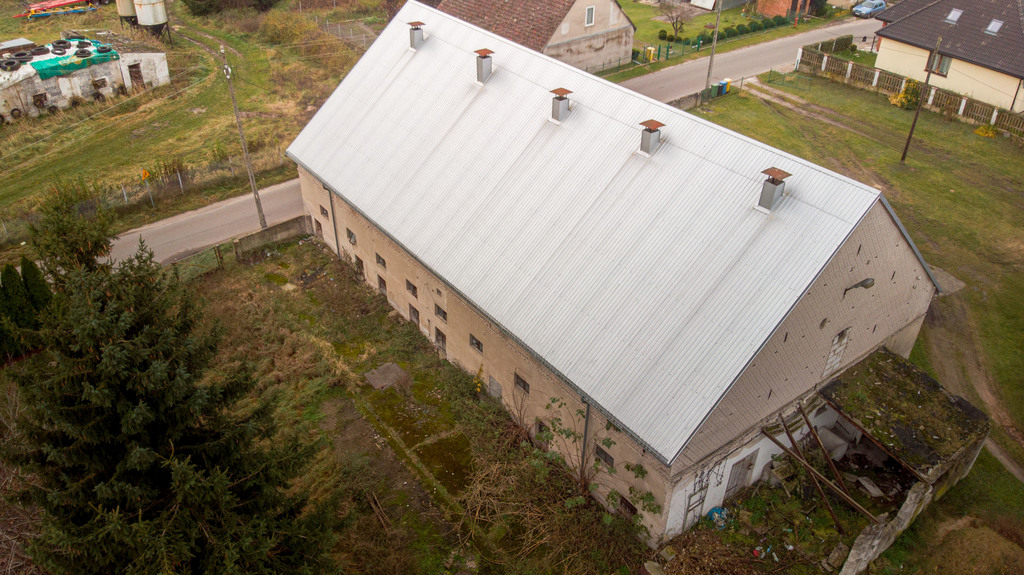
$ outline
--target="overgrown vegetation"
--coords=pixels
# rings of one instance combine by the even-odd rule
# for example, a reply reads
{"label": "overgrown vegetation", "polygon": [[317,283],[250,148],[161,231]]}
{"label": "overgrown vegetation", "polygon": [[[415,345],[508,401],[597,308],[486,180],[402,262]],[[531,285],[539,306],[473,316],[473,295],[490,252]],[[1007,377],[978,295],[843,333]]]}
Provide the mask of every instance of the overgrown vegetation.
{"label": "overgrown vegetation", "polygon": [[[402,547],[395,543],[382,547],[344,526],[338,536],[395,562],[406,556],[402,573],[435,573],[475,556],[481,573],[606,573],[638,565],[647,552],[635,524],[609,512],[581,493],[574,473],[524,439],[523,431],[500,404],[479,391],[473,376],[438,358],[436,350],[415,326],[397,317],[385,299],[367,287],[348,264],[339,262],[316,245],[284,246],[254,267],[232,267],[203,277],[203,290],[211,298],[209,313],[231,328],[226,334],[226,355],[252,354],[267,358],[256,369],[281,386],[298,386],[315,372],[301,403],[304,417],[318,419],[339,411],[360,413],[426,489],[440,509],[426,513],[432,533],[447,532],[450,538],[428,550],[421,547],[420,537],[403,530]],[[386,363],[396,363],[411,376],[408,383],[377,391],[363,384],[363,374]],[[391,522],[397,524],[404,508],[394,503],[413,496],[413,485],[374,488]],[[357,557],[348,557],[360,572],[386,572]],[[353,510],[352,522],[364,525],[381,521]],[[373,467],[382,455],[373,447],[367,465]]]}
{"label": "overgrown vegetation", "polygon": [[[250,572],[319,573],[331,567],[325,553],[332,539],[333,498],[311,500],[309,489],[294,485],[294,478],[306,470],[320,446],[297,421],[281,428],[274,394],[253,394],[256,382],[247,361],[221,365],[208,375],[219,339],[216,326],[204,323],[194,297],[173,273],[160,267],[144,247],[114,268],[95,259],[108,251],[110,239],[97,239],[109,221],[100,214],[91,217],[72,211],[77,194],[59,190],[50,197],[36,231],[41,254],[56,292],[42,311],[36,334],[41,352],[11,368],[23,410],[4,429],[3,459],[29,478],[15,495],[41,511],[39,530],[28,548],[35,562],[53,573]],[[2,279],[13,287],[13,268],[9,265]],[[34,331],[35,323],[17,327]],[[26,290],[22,305],[31,306]]]}

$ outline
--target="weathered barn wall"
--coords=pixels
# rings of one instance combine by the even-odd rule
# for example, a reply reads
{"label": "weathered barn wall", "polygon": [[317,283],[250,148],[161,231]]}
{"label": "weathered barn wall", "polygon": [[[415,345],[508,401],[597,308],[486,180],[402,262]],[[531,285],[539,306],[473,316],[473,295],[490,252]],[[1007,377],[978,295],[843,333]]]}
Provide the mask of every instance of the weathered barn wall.
{"label": "weathered barn wall", "polygon": [[[367,282],[377,290],[381,278],[385,283],[384,292],[390,304],[408,320],[418,314],[418,328],[436,345],[438,332],[443,333],[446,341],[443,355],[450,361],[480,378],[483,384],[533,436],[538,430],[538,421],[546,421],[556,415],[582,435],[585,421],[575,415],[578,410],[586,413],[587,407],[576,392],[546,366],[471,304],[417,261],[337,194],[329,193],[318,179],[299,167],[300,185],[307,212],[313,216],[313,227],[322,231],[324,242],[337,252],[340,244],[342,257],[360,266]],[[584,464],[592,466],[598,441],[607,438],[615,442],[609,447],[601,447],[614,458],[615,473],[603,471],[594,478],[600,487],[596,495],[604,501],[611,489],[628,496],[630,486],[641,492],[650,491],[656,503],[665,507],[667,468],[624,432],[618,430],[595,408],[591,408]],[[563,454],[570,464],[579,464],[581,446],[555,439],[549,446]],[[641,514],[643,520],[655,538],[664,531],[666,514]],[[641,464],[648,473],[642,479],[624,468],[628,464]],[[546,408],[552,397],[566,402],[559,412]],[[517,375],[529,385],[528,394],[514,384]],[[483,351],[479,351],[470,344],[470,334],[482,343]],[[415,295],[406,285],[407,280],[415,289]],[[445,317],[435,311],[435,306],[443,310]],[[376,261],[378,255],[385,261],[382,265]]]}

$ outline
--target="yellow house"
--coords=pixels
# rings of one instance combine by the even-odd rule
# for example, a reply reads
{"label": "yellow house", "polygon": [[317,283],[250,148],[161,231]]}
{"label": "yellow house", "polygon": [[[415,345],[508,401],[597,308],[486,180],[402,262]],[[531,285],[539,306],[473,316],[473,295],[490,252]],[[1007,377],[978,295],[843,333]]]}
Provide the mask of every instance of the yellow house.
{"label": "yellow house", "polygon": [[[930,84],[1014,112],[1024,111],[1024,17],[1018,0],[905,0],[877,16],[886,25],[876,33],[879,39],[876,67],[924,82],[928,69],[932,70]],[[930,59],[931,52],[937,49],[937,55]]]}
{"label": "yellow house", "polygon": [[[654,538],[676,534],[769,471],[787,436],[777,425],[780,416],[797,437],[809,436],[809,424],[850,437],[859,433],[819,391],[882,348],[907,357],[938,285],[881,191],[628,90],[412,0],[402,9],[286,151],[298,166],[304,205],[322,242],[347,261],[451,362],[480,377],[489,393],[534,437],[592,476],[597,500],[645,524]],[[931,461],[917,477],[955,482],[969,467],[981,444],[971,437],[957,471]],[[574,439],[544,433],[558,426],[575,430]]]}
{"label": "yellow house", "polygon": [[437,5],[438,9],[470,23],[498,34],[519,44],[585,70],[594,71],[629,63],[631,59],[635,27],[616,0],[517,0],[510,2],[506,0],[441,0]]}

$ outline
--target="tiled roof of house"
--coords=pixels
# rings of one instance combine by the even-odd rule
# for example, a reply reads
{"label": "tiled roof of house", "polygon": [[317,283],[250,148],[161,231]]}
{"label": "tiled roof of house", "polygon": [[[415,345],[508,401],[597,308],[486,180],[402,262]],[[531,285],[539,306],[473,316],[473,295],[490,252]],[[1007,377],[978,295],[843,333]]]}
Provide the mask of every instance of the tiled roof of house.
{"label": "tiled roof of house", "polygon": [[[877,18],[889,24],[877,32],[878,36],[930,50],[935,48],[937,40],[941,37],[941,54],[1020,78],[1024,77],[1024,0],[905,0],[880,14]],[[998,30],[992,31],[999,21]]]}
{"label": "tiled roof of house", "polygon": [[500,35],[516,43],[538,51],[542,51],[557,29],[576,0],[441,0],[438,9],[462,20]]}

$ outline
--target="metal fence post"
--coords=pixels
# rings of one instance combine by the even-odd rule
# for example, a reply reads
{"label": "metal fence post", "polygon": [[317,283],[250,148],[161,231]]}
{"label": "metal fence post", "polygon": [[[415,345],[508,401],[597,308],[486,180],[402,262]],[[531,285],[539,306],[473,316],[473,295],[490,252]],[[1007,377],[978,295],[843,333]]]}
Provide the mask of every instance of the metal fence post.
{"label": "metal fence post", "polygon": [[4,231],[4,233],[5,235],[9,235],[6,225],[2,218],[0,218],[0,225],[1,223]]}
{"label": "metal fence post", "polygon": [[821,71],[825,72],[827,64],[828,60],[828,56],[827,54],[823,54],[822,59]]}
{"label": "metal fence post", "polygon": [[801,62],[802,54],[802,47],[798,49],[794,70],[798,70]]}
{"label": "metal fence post", "polygon": [[876,69],[874,73],[874,76],[872,82],[872,87],[877,87],[878,80],[879,78],[880,70]]}
{"label": "metal fence post", "polygon": [[148,195],[151,202],[151,207],[155,207],[155,205],[148,181],[148,179],[144,181],[146,186],[146,190]]}
{"label": "metal fence post", "polygon": [[180,172],[180,170],[178,170],[177,172],[176,170],[177,178],[179,183],[179,187],[182,193],[184,193],[184,189]]}
{"label": "metal fence post", "polygon": [[998,108],[994,108],[990,123],[990,124],[995,125],[998,117]]}
{"label": "metal fence post", "polygon": [[937,88],[933,86],[931,89],[927,103],[927,105],[931,106],[933,102],[934,97],[937,90]]}
{"label": "metal fence post", "polygon": [[123,197],[124,197],[125,204],[128,204],[128,200],[124,184],[120,184],[120,185]]}

